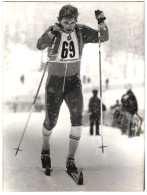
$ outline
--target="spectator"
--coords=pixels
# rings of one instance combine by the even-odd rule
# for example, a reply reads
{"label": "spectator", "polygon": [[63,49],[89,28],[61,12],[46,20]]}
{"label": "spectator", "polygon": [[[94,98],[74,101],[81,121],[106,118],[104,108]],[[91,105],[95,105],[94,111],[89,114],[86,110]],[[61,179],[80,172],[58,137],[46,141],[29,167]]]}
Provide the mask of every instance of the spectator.
{"label": "spectator", "polygon": [[[97,97],[98,93],[98,91],[97,90],[93,90],[93,97],[90,98],[89,105],[89,112],[91,113],[90,116],[90,135],[93,135],[93,127],[95,123],[96,127],[96,135],[100,135],[99,132],[99,127],[101,114],[100,111],[101,113],[100,107],[100,103],[101,103],[99,98]],[[106,107],[103,103],[103,111],[106,111]]]}
{"label": "spectator", "polygon": [[109,89],[109,81],[108,77],[105,81],[106,87],[106,89]]}
{"label": "spectator", "polygon": [[25,81],[25,79],[24,75],[21,75],[20,80],[23,85]]}
{"label": "spectator", "polygon": [[130,130],[132,119],[134,115],[134,114],[138,112],[138,105],[137,100],[134,94],[131,89],[129,89],[126,94],[123,95],[121,100],[122,104],[123,117],[122,118],[121,124],[122,130],[126,131],[130,131]]}

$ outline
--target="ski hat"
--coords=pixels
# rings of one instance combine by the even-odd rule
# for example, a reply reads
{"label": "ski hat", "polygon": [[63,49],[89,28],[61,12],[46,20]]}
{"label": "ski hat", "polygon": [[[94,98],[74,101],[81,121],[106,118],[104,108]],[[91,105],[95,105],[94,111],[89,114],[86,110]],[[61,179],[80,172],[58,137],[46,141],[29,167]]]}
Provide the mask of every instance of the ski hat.
{"label": "ski hat", "polygon": [[63,6],[59,12],[59,15],[58,20],[60,21],[64,18],[73,18],[77,19],[78,15],[79,15],[78,10],[77,8],[69,4],[64,6]]}

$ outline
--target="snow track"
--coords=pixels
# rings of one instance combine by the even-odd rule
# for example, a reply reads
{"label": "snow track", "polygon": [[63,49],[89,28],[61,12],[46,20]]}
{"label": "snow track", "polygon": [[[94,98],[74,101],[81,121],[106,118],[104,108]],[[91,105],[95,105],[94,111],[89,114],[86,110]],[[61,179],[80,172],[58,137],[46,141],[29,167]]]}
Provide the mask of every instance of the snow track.
{"label": "snow track", "polygon": [[76,156],[76,163],[78,167],[83,169],[84,181],[84,185],[78,186],[65,172],[65,167],[66,157],[68,150],[69,133],[70,125],[69,113],[67,107],[63,103],[61,110],[59,119],[57,125],[54,130],[51,139],[51,155],[53,171],[52,171],[51,176],[45,176],[41,169],[41,164],[40,157],[42,140],[41,135],[42,123],[44,119],[44,112],[40,113],[33,113],[21,146],[22,152],[18,152],[17,156],[15,156],[15,150],[12,148],[16,148],[20,139],[28,114],[26,113],[8,114],[4,114],[3,121],[3,191],[8,192],[22,192],[69,191],[124,191],[122,192],[131,191],[143,191],[144,175],[144,133],[139,137],[130,138],[126,135],[122,135],[119,129],[106,126],[104,126],[104,145],[109,146],[104,149],[104,153],[103,155],[99,146],[101,146],[101,140],[100,136],[89,136],[89,127],[84,127],[80,144]]}

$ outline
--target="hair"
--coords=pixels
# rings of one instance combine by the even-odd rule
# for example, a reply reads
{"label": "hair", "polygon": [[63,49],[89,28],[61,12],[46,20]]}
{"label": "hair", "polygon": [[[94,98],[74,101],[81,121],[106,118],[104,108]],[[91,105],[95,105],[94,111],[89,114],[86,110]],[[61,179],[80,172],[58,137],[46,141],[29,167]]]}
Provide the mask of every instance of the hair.
{"label": "hair", "polygon": [[64,18],[75,18],[77,20],[79,13],[78,14],[78,9],[75,7],[69,4],[64,6],[63,6],[59,12],[58,22],[59,21],[60,21]]}

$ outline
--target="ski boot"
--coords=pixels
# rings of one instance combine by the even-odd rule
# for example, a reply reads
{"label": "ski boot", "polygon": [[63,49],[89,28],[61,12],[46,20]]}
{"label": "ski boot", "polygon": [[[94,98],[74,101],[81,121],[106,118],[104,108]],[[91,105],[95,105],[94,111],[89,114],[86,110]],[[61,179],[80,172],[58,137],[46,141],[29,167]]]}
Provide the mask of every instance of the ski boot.
{"label": "ski boot", "polygon": [[67,172],[70,173],[77,173],[78,170],[76,166],[73,158],[69,158],[67,162],[66,163]]}
{"label": "ski boot", "polygon": [[93,127],[91,127],[90,130],[90,135],[93,135]]}
{"label": "ski boot", "polygon": [[100,135],[99,130],[96,130],[96,135]]}
{"label": "ski boot", "polygon": [[45,174],[49,176],[51,171],[51,163],[50,152],[47,150],[48,151],[42,150],[41,154],[41,158],[42,166],[43,171],[45,171]]}

